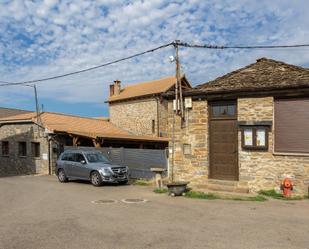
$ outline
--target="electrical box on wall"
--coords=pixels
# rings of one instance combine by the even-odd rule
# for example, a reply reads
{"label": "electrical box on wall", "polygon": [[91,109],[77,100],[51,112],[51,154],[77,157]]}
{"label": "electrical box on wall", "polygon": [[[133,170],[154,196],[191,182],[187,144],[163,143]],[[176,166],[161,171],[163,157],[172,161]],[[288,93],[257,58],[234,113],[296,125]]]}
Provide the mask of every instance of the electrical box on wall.
{"label": "electrical box on wall", "polygon": [[188,109],[192,108],[192,98],[191,97],[187,97],[186,96],[185,101],[184,105],[185,103],[185,108]]}
{"label": "electrical box on wall", "polygon": [[173,110],[175,111],[180,109],[179,101],[178,99],[178,104],[176,108],[176,100],[173,100]]}

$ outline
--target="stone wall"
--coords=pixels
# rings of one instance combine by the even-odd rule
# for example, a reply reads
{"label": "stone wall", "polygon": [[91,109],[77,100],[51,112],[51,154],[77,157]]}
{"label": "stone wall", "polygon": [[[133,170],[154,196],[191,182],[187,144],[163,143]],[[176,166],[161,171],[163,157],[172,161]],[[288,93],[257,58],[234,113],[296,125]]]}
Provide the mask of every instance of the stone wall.
{"label": "stone wall", "polygon": [[[273,150],[274,138],[274,125],[269,133],[269,147],[268,151],[246,151],[241,148],[241,135],[239,131],[239,163],[240,181],[248,182],[249,191],[257,191],[261,189],[266,189],[279,188],[280,183],[286,175],[290,175],[294,180],[296,192],[303,193],[307,192],[307,190],[309,183],[309,156],[285,155],[276,155]],[[266,121],[273,120],[273,110],[274,102],[272,97],[265,98],[246,98],[238,99],[238,120],[243,121]]]}
{"label": "stone wall", "polygon": [[164,137],[168,137],[168,101],[166,100],[162,100],[160,101],[159,110],[159,130],[160,136]]}
{"label": "stone wall", "polygon": [[[159,132],[166,135],[167,123],[167,101],[157,101],[157,99],[153,97],[154,98],[149,98],[133,100],[129,100],[120,102],[113,102],[109,104],[109,110],[110,122],[123,129],[133,133],[133,134],[140,135],[158,136],[158,111],[159,113],[160,125]],[[152,126],[152,120],[155,120],[155,129],[153,133]]]}
{"label": "stone wall", "polygon": [[[184,125],[184,128],[181,128],[181,121],[179,116],[174,115],[173,108],[173,104],[170,100],[169,104],[168,129],[169,137],[171,140],[169,144],[170,151],[173,145],[172,141],[173,127],[173,121],[175,117],[175,158],[174,160],[175,164],[173,169],[174,179],[178,181],[179,180],[190,181],[192,185],[205,184],[208,178],[208,122],[207,101],[193,101],[192,109],[189,109],[186,114],[187,120]],[[184,155],[183,146],[185,144],[191,145],[191,155]],[[170,153],[169,161],[170,169],[172,164],[172,154]]]}
{"label": "stone wall", "polygon": [[[278,189],[283,178],[288,175],[294,179],[296,193],[306,193],[309,183],[309,156],[293,155],[278,155],[273,152],[273,148],[274,130],[273,125],[269,135],[269,147],[268,151],[253,151],[243,150],[241,146],[241,131],[238,132],[239,160],[239,180],[236,186],[239,188],[248,188],[250,192],[255,192],[262,189]],[[208,181],[209,160],[208,129],[208,122],[207,101],[204,100],[200,101],[193,101],[193,108],[187,112],[188,117],[187,122],[184,128],[180,128],[181,124],[179,115],[175,117],[175,141],[174,180],[181,180],[190,181],[191,186],[207,187]],[[268,97],[264,98],[244,98],[238,99],[238,121],[273,121],[273,108],[274,104],[273,97]],[[172,148],[173,120],[174,119],[172,102],[169,102],[168,131],[171,140],[169,144],[170,152]],[[190,144],[192,153],[189,155],[183,155],[183,144]],[[170,169],[172,164],[172,154],[170,153],[169,161]]]}
{"label": "stone wall", "polygon": [[[9,125],[4,125],[0,127],[0,176],[20,175],[29,174],[48,174],[49,166],[49,161],[42,158],[42,154],[45,153],[48,155],[48,144],[47,139],[42,137],[43,131],[40,133],[41,137],[39,137],[37,131],[38,127],[33,124],[11,124]],[[31,142],[40,142],[40,157],[36,158],[31,155]],[[18,142],[27,142],[27,157],[20,157],[18,154]],[[9,141],[9,156],[3,156],[2,154],[2,141]]]}

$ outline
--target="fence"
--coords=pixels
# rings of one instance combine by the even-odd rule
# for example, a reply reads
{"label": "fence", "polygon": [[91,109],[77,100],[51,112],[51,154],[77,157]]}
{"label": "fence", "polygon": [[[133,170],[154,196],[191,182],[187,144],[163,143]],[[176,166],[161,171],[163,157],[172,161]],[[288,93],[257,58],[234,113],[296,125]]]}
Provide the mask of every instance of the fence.
{"label": "fence", "polygon": [[84,147],[65,147],[65,150],[70,149],[79,149],[84,148],[88,150],[100,150],[112,163],[123,166],[128,166],[130,170],[130,177],[138,179],[149,179],[153,177],[154,173],[150,171],[150,168],[157,167],[163,168],[167,170],[167,163],[168,163],[166,150],[142,149],[120,148],[108,148],[100,147],[102,148]]}

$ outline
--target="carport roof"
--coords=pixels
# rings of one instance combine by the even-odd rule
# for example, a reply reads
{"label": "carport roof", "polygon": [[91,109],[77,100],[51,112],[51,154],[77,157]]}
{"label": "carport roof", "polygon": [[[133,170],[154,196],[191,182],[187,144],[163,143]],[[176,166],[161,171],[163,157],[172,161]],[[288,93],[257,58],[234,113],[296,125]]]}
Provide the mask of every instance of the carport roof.
{"label": "carport roof", "polygon": [[168,138],[145,136],[137,136],[119,128],[114,125],[107,120],[103,120],[63,114],[59,113],[48,112],[44,112],[40,114],[38,120],[35,112],[30,112],[32,113],[27,113],[4,118],[0,118],[0,124],[7,123],[30,122],[36,123],[45,128],[52,133],[64,133],[73,134],[79,136],[94,138],[125,139],[123,140],[153,141],[164,142],[168,141]]}

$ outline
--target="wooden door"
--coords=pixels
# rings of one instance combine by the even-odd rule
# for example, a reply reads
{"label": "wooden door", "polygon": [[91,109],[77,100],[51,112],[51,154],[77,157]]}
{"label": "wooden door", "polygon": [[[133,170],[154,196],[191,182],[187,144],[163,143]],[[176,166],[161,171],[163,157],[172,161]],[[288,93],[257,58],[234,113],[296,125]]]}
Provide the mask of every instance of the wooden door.
{"label": "wooden door", "polygon": [[238,150],[237,123],[236,102],[217,102],[215,103],[211,103],[209,112],[210,116],[209,126],[210,158],[210,178],[216,179],[227,180],[238,180]]}

